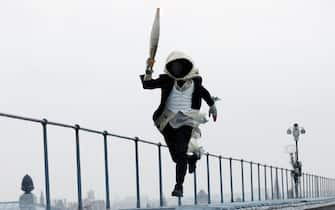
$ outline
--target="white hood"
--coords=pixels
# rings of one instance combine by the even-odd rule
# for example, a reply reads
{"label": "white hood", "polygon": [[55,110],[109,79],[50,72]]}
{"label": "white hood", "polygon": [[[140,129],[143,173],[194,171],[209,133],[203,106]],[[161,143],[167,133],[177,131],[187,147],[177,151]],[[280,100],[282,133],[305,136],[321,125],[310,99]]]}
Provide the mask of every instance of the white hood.
{"label": "white hood", "polygon": [[[195,77],[200,76],[199,73],[198,69],[195,66],[193,61],[191,57],[190,57],[184,53],[180,51],[172,51],[169,55],[166,60],[164,72],[172,78],[176,80],[185,80],[190,79]],[[166,68],[166,64],[178,59],[185,59],[192,63],[192,68],[188,74],[182,78],[176,78],[171,74],[170,73]]]}

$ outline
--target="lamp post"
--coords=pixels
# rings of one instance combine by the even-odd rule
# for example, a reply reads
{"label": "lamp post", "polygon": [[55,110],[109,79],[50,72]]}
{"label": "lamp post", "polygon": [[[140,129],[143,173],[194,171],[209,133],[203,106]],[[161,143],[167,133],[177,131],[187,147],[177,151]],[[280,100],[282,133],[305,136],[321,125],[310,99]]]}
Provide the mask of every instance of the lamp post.
{"label": "lamp post", "polygon": [[302,173],[302,165],[300,161],[299,162],[298,144],[299,138],[301,134],[305,134],[306,132],[306,131],[303,127],[299,127],[298,123],[294,123],[292,128],[288,128],[287,133],[288,135],[292,135],[294,139],[295,143],[295,159],[293,153],[290,153],[291,159],[291,163],[293,167],[292,176],[293,174],[295,185],[295,191],[296,197],[298,197],[299,181],[300,183],[299,178],[301,177]]}

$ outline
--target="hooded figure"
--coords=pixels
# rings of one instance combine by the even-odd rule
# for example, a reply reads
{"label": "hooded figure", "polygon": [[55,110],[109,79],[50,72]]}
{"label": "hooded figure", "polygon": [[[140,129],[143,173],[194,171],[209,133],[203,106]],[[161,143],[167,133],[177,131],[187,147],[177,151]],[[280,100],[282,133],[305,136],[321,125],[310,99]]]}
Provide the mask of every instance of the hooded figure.
{"label": "hooded figure", "polygon": [[[142,83],[144,89],[150,89],[161,88],[161,100],[159,106],[153,115],[153,119],[156,126],[162,134],[169,149],[170,154],[173,160],[176,164],[176,184],[171,196],[183,197],[183,184],[187,169],[187,163],[189,166],[189,172],[193,173],[196,167],[196,161],[200,158],[201,148],[197,146],[197,142],[190,139],[196,139],[201,137],[199,125],[207,122],[206,114],[200,113],[202,99],[204,99],[210,108],[209,115],[213,115],[214,122],[216,120],[217,114],[214,97],[213,99],[210,94],[202,85],[202,78],[200,77],[198,69],[194,65],[194,63],[190,57],[183,53],[178,51],[173,51],[168,57],[166,63],[164,73],[160,75],[158,79],[152,79],[152,71],[147,70],[145,75],[140,75]],[[153,65],[153,60],[148,59],[148,66]],[[194,155],[187,155],[191,153]]]}

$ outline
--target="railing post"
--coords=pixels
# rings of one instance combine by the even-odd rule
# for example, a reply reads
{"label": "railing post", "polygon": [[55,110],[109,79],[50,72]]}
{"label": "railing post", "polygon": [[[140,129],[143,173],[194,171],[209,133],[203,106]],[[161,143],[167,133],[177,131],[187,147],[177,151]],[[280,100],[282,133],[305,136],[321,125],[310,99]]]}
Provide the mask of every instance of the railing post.
{"label": "railing post", "polygon": [[258,177],[258,196],[259,202],[261,199],[261,191],[260,176],[260,163],[257,163]]}
{"label": "railing post", "polygon": [[75,126],[76,148],[76,152],[77,174],[77,178],[78,202],[78,209],[81,210],[83,209],[82,197],[82,193],[81,172],[80,155],[80,148],[79,135],[79,131],[80,127],[77,123]]}
{"label": "railing post", "polygon": [[329,194],[328,191],[328,180],[326,176],[325,178],[325,193],[327,198]]}
{"label": "railing post", "polygon": [[305,186],[305,177],[303,176],[305,176],[303,172],[302,175],[302,185],[303,189],[302,196],[303,198],[307,197],[305,195],[306,191]]}
{"label": "railing post", "polygon": [[270,172],[271,180],[270,178],[271,184],[271,197],[272,201],[274,198],[273,183],[273,171],[272,173],[273,169],[272,171],[273,167],[271,165],[270,168]]}
{"label": "railing post", "polygon": [[324,198],[324,178],[325,177],[321,176],[321,194]]}
{"label": "railing post", "polygon": [[242,202],[246,201],[245,200],[245,193],[244,178],[244,163],[243,165],[244,160],[242,158],[240,162],[241,162],[241,177],[242,191]]}
{"label": "railing post", "polygon": [[309,194],[309,198],[313,197],[312,196],[311,189],[311,183],[310,176],[308,173],[308,184]]}
{"label": "railing post", "polygon": [[331,191],[329,181],[330,183],[329,178],[327,178],[327,183],[328,193],[328,197],[331,196]]}
{"label": "railing post", "polygon": [[160,203],[160,207],[163,207],[164,203],[163,202],[163,191],[162,176],[162,167],[161,152],[161,144],[159,141],[158,146],[158,159],[159,175],[159,187]]}
{"label": "railing post", "polygon": [[327,186],[327,178],[326,177],[322,178],[325,179],[323,181],[324,185],[325,197],[329,196],[328,195],[327,189],[328,191]]}
{"label": "railing post", "polygon": [[137,137],[135,137],[134,146],[135,144],[135,159],[136,175],[136,196],[137,200],[136,204],[137,208],[140,208],[141,207],[140,202],[140,191],[139,174],[139,165],[138,148],[138,142],[139,138]]}
{"label": "railing post", "polygon": [[212,203],[211,202],[211,198],[210,183],[210,176],[209,161],[209,153],[206,154],[207,170],[207,182],[208,198],[208,204]]}
{"label": "railing post", "polygon": [[328,179],[326,176],[325,181],[326,193],[326,197],[330,196],[329,195],[329,188],[328,183]]}
{"label": "railing post", "polygon": [[325,197],[328,197],[328,188],[327,183],[327,179],[325,176],[324,181],[325,195]]}
{"label": "railing post", "polygon": [[314,189],[314,196],[316,199],[317,195],[317,181],[316,177],[317,179],[316,175],[313,175]]}
{"label": "railing post", "polygon": [[314,196],[316,199],[317,195],[317,184],[316,175],[313,175],[314,191]]}
{"label": "railing post", "polygon": [[318,197],[318,176],[315,175],[315,190],[316,188],[315,193],[316,197]]}
{"label": "railing post", "polygon": [[292,173],[290,173],[290,178],[292,189],[292,198],[296,198],[295,187],[294,179],[292,175]]}
{"label": "railing post", "polygon": [[317,182],[316,175],[313,175],[314,191],[314,196],[316,199],[317,195]]}
{"label": "railing post", "polygon": [[328,196],[331,196],[332,195],[331,191],[330,182],[330,178],[327,178],[328,182]]}
{"label": "railing post", "polygon": [[323,181],[324,183],[323,182],[324,186],[324,196],[327,197],[327,190],[326,177],[322,178],[324,179]]}
{"label": "railing post", "polygon": [[331,191],[329,178],[327,178],[327,187],[328,191],[327,189],[328,193],[327,192],[329,198],[330,195],[331,197]]}
{"label": "railing post", "polygon": [[47,134],[47,120],[45,119],[43,119],[42,123],[43,133],[43,137],[44,155],[44,163],[45,181],[46,201],[46,210],[50,210],[51,209],[50,202],[50,188],[49,173],[49,169],[48,152]]}
{"label": "railing post", "polygon": [[234,195],[233,188],[233,182],[232,167],[232,158],[229,158],[230,173],[230,186],[231,190],[230,188],[231,194],[231,202],[234,202],[234,197],[233,193]]}
{"label": "railing post", "polygon": [[250,182],[251,180],[250,185],[250,189],[251,187],[250,191],[251,189],[251,201],[254,201],[254,197],[253,182],[253,163],[251,160],[250,165]]}
{"label": "railing post", "polygon": [[321,197],[321,177],[320,176],[316,177],[318,178],[318,197]]}
{"label": "railing post", "polygon": [[110,208],[110,198],[109,181],[109,172],[108,155],[108,151],[107,138],[108,132],[106,131],[103,132],[104,144],[104,156],[105,162],[104,160],[105,166],[105,181],[106,199],[106,209],[109,210]]}
{"label": "railing post", "polygon": [[281,168],[281,176],[282,188],[281,186],[282,191],[281,189],[282,195],[282,199],[285,199],[284,195],[285,197],[284,188],[284,179],[283,168]]}
{"label": "railing post", "polygon": [[194,175],[194,204],[197,205],[198,204],[197,199],[197,177],[196,170],[195,168]]}
{"label": "railing post", "polygon": [[266,169],[266,165],[264,165],[264,184],[265,188],[264,186],[265,194],[265,200],[268,200],[267,187],[267,176]]}
{"label": "railing post", "polygon": [[301,177],[298,178],[299,190],[299,198],[303,197],[302,196],[302,190]]}
{"label": "railing post", "polygon": [[309,198],[312,198],[312,189],[311,182],[311,178],[310,174],[308,174],[308,178],[309,192]]}
{"label": "railing post", "polygon": [[286,189],[287,193],[286,191],[287,195],[287,199],[291,198],[290,197],[289,195],[289,191],[288,178],[288,169],[285,169],[286,177]]}
{"label": "railing post", "polygon": [[328,195],[328,190],[327,183],[327,179],[328,178],[324,177],[324,183],[325,193],[325,197],[329,196]]}
{"label": "railing post", "polygon": [[312,198],[315,198],[315,192],[314,179],[314,175],[311,175],[311,180],[312,194]]}
{"label": "railing post", "polygon": [[328,186],[327,179],[325,176],[324,180],[325,192],[325,197],[328,197]]}
{"label": "railing post", "polygon": [[315,177],[315,181],[316,195],[317,199],[319,196],[319,178],[316,174]]}
{"label": "railing post", "polygon": [[278,169],[276,166],[275,170],[276,168],[275,172],[276,184],[275,182],[276,190],[276,199],[279,199],[280,193],[279,195],[279,190],[280,186],[279,188],[278,174]]}
{"label": "railing post", "polygon": [[317,178],[317,196],[320,197],[320,177],[319,176],[315,177]]}
{"label": "railing post", "polygon": [[325,183],[325,177],[322,177],[322,193],[324,197],[326,196]]}
{"label": "railing post", "polygon": [[306,197],[309,198],[310,198],[311,190],[310,186],[309,185],[309,174],[305,174],[306,179],[305,177],[306,181],[306,191],[307,189]]}
{"label": "railing post", "polygon": [[223,182],[222,178],[223,180],[222,175],[222,161],[221,163],[222,158],[223,157],[219,156],[219,167],[220,183],[220,200],[222,204],[224,202],[223,193]]}

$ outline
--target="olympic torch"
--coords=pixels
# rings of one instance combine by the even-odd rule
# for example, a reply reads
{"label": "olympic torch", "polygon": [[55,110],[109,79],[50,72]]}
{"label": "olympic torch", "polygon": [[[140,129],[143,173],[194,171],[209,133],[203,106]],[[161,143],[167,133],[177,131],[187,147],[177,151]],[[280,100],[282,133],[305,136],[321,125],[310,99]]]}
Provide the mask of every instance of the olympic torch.
{"label": "olympic torch", "polygon": [[[152,28],[151,32],[149,50],[149,59],[154,60],[157,50],[159,41],[160,31],[160,8],[157,8],[156,11],[155,17]],[[151,66],[149,65],[147,69],[150,71],[152,71],[152,64]]]}

